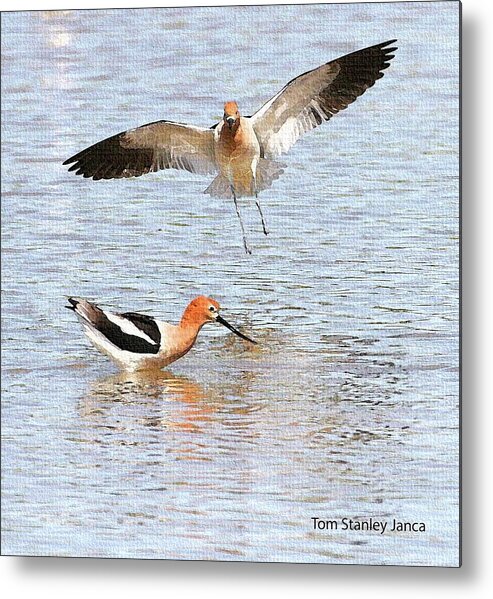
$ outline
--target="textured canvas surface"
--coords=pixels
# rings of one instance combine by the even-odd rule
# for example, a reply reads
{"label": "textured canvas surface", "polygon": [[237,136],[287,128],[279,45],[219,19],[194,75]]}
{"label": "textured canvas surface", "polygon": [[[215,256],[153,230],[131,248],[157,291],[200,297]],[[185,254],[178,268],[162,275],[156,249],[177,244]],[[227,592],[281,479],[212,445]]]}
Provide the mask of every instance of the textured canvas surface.
{"label": "textured canvas surface", "polygon": [[[459,560],[459,2],[399,3],[2,13],[2,553],[31,555],[457,566]],[[346,109],[300,138],[282,158],[284,173],[259,194],[269,235],[265,237],[254,198],[240,197],[238,201],[252,254],[246,254],[230,188],[219,198],[202,193],[215,176],[165,169],[139,177],[95,181],[75,175],[61,163],[88,146],[123,131],[162,119],[209,128],[223,118],[224,101],[236,101],[243,116],[252,115],[291,79],[342,55],[393,39],[398,49],[383,77]],[[215,324],[205,325],[190,353],[159,372],[121,372],[89,343],[73,313],[64,309],[66,295],[93,300],[109,311],[142,313],[176,324],[189,301],[202,294],[220,302],[222,316],[258,342],[256,346]],[[145,344],[159,338],[148,320]]]}

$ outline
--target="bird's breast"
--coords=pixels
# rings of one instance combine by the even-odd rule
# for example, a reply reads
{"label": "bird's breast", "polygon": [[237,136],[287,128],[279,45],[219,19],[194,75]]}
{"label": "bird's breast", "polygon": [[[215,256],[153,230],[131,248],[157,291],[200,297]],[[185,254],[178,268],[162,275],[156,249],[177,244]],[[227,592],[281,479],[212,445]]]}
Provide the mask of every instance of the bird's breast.
{"label": "bird's breast", "polygon": [[223,162],[240,161],[251,162],[252,158],[260,156],[260,149],[258,141],[254,131],[250,124],[241,119],[238,127],[231,128],[224,123],[219,133],[217,144],[218,161]]}
{"label": "bird's breast", "polygon": [[175,361],[188,353],[193,346],[197,338],[198,330],[194,328],[184,328],[166,323],[162,323],[163,329],[162,342],[160,352],[160,358],[166,362],[165,366]]}

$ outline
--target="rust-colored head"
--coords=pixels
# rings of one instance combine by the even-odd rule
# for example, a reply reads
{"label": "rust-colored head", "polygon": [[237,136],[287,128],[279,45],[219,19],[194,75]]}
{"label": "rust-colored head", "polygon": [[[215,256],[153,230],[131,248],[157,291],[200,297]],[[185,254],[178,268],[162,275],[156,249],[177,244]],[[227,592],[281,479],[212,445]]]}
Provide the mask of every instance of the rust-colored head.
{"label": "rust-colored head", "polygon": [[223,118],[230,128],[231,129],[234,125],[238,123],[240,116],[237,103],[233,101],[225,102],[224,109],[224,114]]}
{"label": "rust-colored head", "polygon": [[205,296],[199,296],[190,302],[183,315],[180,325],[185,328],[193,328],[198,332],[203,325],[210,321],[214,321],[218,322],[233,332],[240,337],[255,344],[257,343],[239,331],[219,315],[220,306],[218,302]]}
{"label": "rust-colored head", "polygon": [[190,302],[185,311],[182,318],[182,322],[200,328],[207,322],[216,320],[220,307],[218,303],[214,300],[205,296],[199,296]]}

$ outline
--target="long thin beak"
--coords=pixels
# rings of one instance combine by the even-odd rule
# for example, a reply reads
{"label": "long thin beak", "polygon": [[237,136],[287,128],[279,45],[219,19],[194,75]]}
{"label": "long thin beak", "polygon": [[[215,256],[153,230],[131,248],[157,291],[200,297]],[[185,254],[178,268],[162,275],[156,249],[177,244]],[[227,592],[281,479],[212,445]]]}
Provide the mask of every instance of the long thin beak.
{"label": "long thin beak", "polygon": [[230,330],[234,333],[241,338],[250,342],[254,344],[257,344],[257,342],[251,339],[236,329],[223,318],[222,317],[218,315],[216,319],[217,323],[218,322]]}

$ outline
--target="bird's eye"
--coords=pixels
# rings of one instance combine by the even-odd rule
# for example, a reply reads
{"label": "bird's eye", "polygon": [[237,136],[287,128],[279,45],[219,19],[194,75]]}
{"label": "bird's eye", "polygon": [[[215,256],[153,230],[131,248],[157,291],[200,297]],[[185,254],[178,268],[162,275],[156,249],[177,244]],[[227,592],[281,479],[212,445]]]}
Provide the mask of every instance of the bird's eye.
{"label": "bird's eye", "polygon": [[209,309],[209,311],[214,312],[215,312],[215,308],[214,306],[210,306]]}

